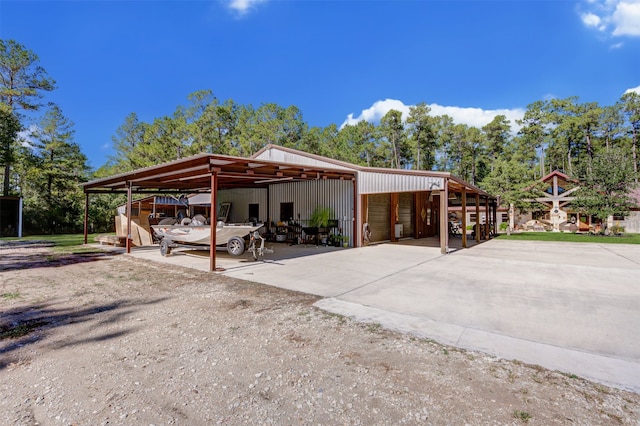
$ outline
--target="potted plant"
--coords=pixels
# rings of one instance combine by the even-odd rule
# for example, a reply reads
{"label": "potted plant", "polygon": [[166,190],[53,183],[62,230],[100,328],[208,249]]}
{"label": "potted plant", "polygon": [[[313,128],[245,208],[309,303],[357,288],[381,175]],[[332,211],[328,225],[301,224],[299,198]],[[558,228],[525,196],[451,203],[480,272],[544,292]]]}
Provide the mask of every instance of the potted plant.
{"label": "potted plant", "polygon": [[[326,229],[333,214],[332,208],[321,206],[317,206],[314,210],[310,218],[309,223],[311,227],[322,228]],[[319,231],[322,232],[322,230]]]}
{"label": "potted plant", "polygon": [[328,235],[327,235],[329,231],[328,227],[331,220],[330,218],[333,216],[333,211],[331,208],[323,206],[317,206],[314,210],[309,220],[309,224],[312,229],[317,229],[317,238],[321,244],[326,245],[328,241]]}

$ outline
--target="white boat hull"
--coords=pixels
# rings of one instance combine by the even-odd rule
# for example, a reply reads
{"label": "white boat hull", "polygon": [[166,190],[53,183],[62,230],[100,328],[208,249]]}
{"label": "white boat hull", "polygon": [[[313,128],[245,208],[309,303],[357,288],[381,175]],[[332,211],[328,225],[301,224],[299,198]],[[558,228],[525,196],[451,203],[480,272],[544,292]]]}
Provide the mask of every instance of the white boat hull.
{"label": "white boat hull", "polygon": [[[175,243],[189,245],[211,245],[210,225],[151,225],[157,236],[165,240]],[[226,245],[231,238],[236,237],[242,238],[263,226],[224,224],[226,225],[216,227],[216,245]]]}

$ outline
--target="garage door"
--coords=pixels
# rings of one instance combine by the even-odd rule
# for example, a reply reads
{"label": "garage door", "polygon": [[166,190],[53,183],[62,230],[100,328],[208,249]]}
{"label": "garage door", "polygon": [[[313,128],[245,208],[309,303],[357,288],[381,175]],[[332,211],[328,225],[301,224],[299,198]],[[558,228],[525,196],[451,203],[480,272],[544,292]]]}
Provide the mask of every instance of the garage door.
{"label": "garage door", "polygon": [[372,194],[368,196],[368,218],[371,231],[371,241],[374,242],[390,240],[391,236],[390,231],[391,212],[390,211],[390,194]]}

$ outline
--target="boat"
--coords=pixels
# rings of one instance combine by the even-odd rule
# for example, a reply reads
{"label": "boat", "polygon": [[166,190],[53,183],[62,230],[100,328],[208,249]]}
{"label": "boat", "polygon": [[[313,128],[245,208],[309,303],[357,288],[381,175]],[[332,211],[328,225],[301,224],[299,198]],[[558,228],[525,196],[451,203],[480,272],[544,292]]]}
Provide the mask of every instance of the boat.
{"label": "boat", "polygon": [[[181,246],[197,246],[209,248],[211,241],[211,232],[210,225],[206,223],[206,219],[200,215],[196,215],[193,219],[189,218],[185,218],[181,220],[180,224],[175,224],[175,219],[169,218],[162,221],[157,225],[151,225],[155,236],[159,241],[161,254],[164,256],[170,255],[172,249]],[[244,237],[253,232],[261,228],[264,224],[237,224],[218,222],[216,228],[216,247],[225,247],[229,254],[235,256],[239,256],[243,254],[245,250],[245,246]]]}

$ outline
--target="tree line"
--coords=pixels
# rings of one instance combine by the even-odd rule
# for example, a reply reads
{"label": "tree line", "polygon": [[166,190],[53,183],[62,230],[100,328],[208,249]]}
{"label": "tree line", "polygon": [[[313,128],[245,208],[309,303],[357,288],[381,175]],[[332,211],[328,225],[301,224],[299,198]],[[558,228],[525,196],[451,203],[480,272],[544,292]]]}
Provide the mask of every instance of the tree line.
{"label": "tree line", "polygon": [[23,197],[24,203],[23,215],[25,231],[29,233],[62,233],[77,232],[82,226],[84,203],[84,197],[78,185],[90,178],[90,170],[87,164],[87,159],[74,139],[73,122],[64,116],[59,106],[43,102],[44,94],[56,89],[56,83],[39,63],[38,56],[14,40],[0,40],[0,163],[2,170],[2,196],[18,195]]}
{"label": "tree line", "polygon": [[[55,104],[43,104],[44,93],[55,90],[55,82],[40,65],[37,55],[13,40],[0,40],[0,163],[3,167],[2,194],[24,196],[25,228],[30,232],[76,232],[82,229],[84,197],[78,185],[85,181],[202,153],[250,156],[268,144],[280,145],[364,166],[447,171],[522,209],[531,207],[525,202],[535,181],[553,170],[560,170],[586,184],[581,207],[601,217],[610,212],[626,213],[633,203],[626,195],[637,181],[640,131],[640,95],[630,91],[612,106],[601,106],[594,102],[583,103],[576,97],[532,102],[527,108],[522,119],[513,124],[503,115],[497,115],[491,122],[480,128],[457,123],[448,115],[434,115],[426,102],[411,106],[407,115],[391,109],[376,124],[364,121],[342,126],[310,127],[297,107],[265,103],[255,107],[217,98],[211,90],[198,91],[187,96],[187,104],[177,106],[174,112],[145,122],[134,112],[127,115],[112,137],[115,155],[96,171],[87,168],[87,159],[74,139],[73,124]],[[123,199],[93,196],[89,219],[98,232],[112,229],[114,208]],[[44,112],[29,125],[27,120],[35,112]]]}
{"label": "tree line", "polygon": [[[239,156],[250,156],[268,144],[280,145],[360,165],[376,167],[447,171],[493,194],[523,210],[531,209],[530,199],[537,180],[554,170],[559,170],[589,186],[582,191],[583,199],[576,204],[602,219],[613,213],[626,214],[635,203],[627,196],[638,179],[640,132],[640,93],[627,92],[612,106],[601,106],[594,102],[581,103],[577,97],[534,102],[527,107],[522,119],[513,124],[503,115],[497,115],[491,122],[480,128],[454,122],[450,116],[433,114],[426,102],[411,106],[405,118],[400,111],[390,110],[376,123],[361,121],[353,125],[318,127],[309,127],[296,106],[283,107],[272,103],[257,106],[236,104],[232,99],[221,101],[209,89],[188,95],[188,104],[176,108],[173,114],[142,123],[134,112],[129,115],[113,137],[116,154],[99,172],[106,175],[119,171],[131,170],[203,152]],[[612,179],[611,168],[615,168],[617,179]]]}

